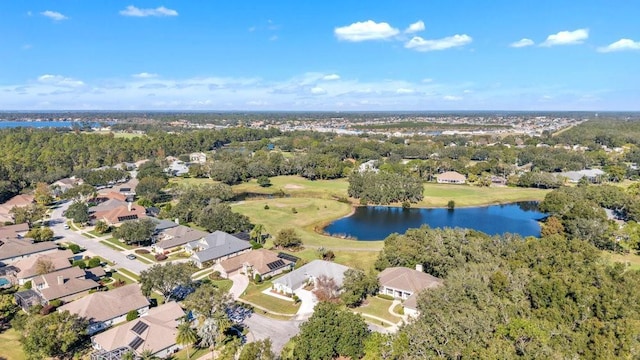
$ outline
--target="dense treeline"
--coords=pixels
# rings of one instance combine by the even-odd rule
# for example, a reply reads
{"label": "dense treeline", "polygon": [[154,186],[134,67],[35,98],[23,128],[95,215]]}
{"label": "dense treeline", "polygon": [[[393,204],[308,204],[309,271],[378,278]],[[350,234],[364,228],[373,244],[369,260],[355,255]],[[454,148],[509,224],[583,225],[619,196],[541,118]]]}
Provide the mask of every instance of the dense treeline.
{"label": "dense treeline", "polygon": [[579,126],[569,129],[559,134],[553,138],[554,143],[558,143],[575,145],[578,144],[593,147],[599,147],[603,145],[611,148],[616,147],[620,147],[626,144],[640,145],[640,121],[634,120],[622,120],[601,119],[597,120],[592,120],[584,123]]}
{"label": "dense treeline", "polygon": [[395,202],[412,203],[419,202],[423,197],[423,185],[420,179],[413,177],[395,173],[382,171],[377,173],[372,171],[359,172],[355,171],[349,177],[348,195],[352,197],[360,199],[361,203],[365,204],[369,203],[386,205]]}
{"label": "dense treeline", "polygon": [[384,249],[377,264],[380,269],[390,266],[412,266],[417,263],[423,264],[425,271],[444,279],[444,286],[421,293],[418,303],[421,313],[417,319],[404,327],[388,342],[381,342],[377,352],[392,354],[389,358],[405,359],[445,358],[450,359],[498,358],[502,359],[577,358],[593,359],[634,358],[640,356],[640,340],[637,336],[640,330],[640,271],[625,271],[624,265],[609,266],[601,260],[599,250],[584,241],[567,239],[559,235],[548,236],[541,239],[512,237],[491,237],[473,231],[423,228],[410,230],[404,235],[392,235],[386,240]]}

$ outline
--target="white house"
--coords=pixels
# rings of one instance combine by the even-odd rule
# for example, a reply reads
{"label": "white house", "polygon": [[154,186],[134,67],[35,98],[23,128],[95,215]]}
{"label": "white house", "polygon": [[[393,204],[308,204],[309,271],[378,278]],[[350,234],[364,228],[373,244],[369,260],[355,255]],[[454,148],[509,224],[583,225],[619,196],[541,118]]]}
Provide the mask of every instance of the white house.
{"label": "white house", "polygon": [[314,282],[321,276],[325,276],[333,279],[338,287],[341,287],[344,279],[344,274],[349,268],[349,267],[332,262],[321,260],[315,260],[273,281],[273,286],[274,290],[288,294],[293,294],[295,290],[299,289],[312,280]]}

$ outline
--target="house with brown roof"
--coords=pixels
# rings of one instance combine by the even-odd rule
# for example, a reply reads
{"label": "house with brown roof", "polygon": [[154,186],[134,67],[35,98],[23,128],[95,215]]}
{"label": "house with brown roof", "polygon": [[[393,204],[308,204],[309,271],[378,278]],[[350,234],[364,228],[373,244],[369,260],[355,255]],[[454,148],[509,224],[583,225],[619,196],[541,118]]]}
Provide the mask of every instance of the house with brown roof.
{"label": "house with brown roof", "polygon": [[214,265],[214,270],[220,271],[222,277],[228,277],[238,273],[243,273],[250,277],[255,277],[259,275],[261,279],[277,275],[287,270],[292,270],[294,265],[292,261],[278,257],[277,253],[264,249],[256,249],[222,261]]}
{"label": "house with brown roof", "polygon": [[42,254],[51,253],[57,251],[58,247],[54,242],[33,242],[33,240],[28,238],[5,237],[0,239],[0,265],[5,263],[5,265],[14,263],[19,260],[38,254]]}
{"label": "house with brown roof", "polygon": [[203,238],[210,234],[207,232],[195,229],[182,225],[178,225],[173,227],[164,229],[160,231],[155,236],[155,242],[152,247],[153,251],[157,253],[161,253],[165,251],[170,251],[175,248]]}
{"label": "house with brown roof", "polygon": [[20,224],[0,226],[0,239],[7,238],[23,238],[29,230],[29,227],[27,223],[22,223]]}
{"label": "house with brown roof", "polygon": [[86,277],[94,277],[78,267],[71,267],[46,274],[37,276],[32,280],[33,288],[41,297],[45,304],[53,300],[59,299],[65,302],[72,301],[88,294],[90,290],[98,288],[99,284],[95,281]]}
{"label": "house with brown roof", "polygon": [[205,153],[201,152],[195,152],[190,154],[189,155],[189,161],[192,163],[197,163],[202,164],[206,163],[207,159],[207,155]]}
{"label": "house with brown roof", "polygon": [[127,351],[132,351],[139,357],[143,351],[148,350],[157,357],[164,358],[181,349],[182,345],[176,344],[177,329],[185,314],[181,307],[176,302],[169,302],[154,308],[150,309],[146,314],[135,320],[110,329],[92,337],[92,345],[98,351],[92,354],[92,359],[101,356],[109,359],[111,354],[120,354]]}
{"label": "house with brown roof", "polygon": [[58,196],[75,187],[83,184],[84,182],[83,180],[75,177],[70,177],[68,178],[64,178],[53,182],[50,186],[55,194]]}
{"label": "house with brown roof", "polygon": [[35,277],[39,275],[38,272],[39,263],[44,262],[50,264],[51,273],[52,272],[72,267],[70,259],[74,256],[71,250],[58,250],[53,252],[44,254],[37,254],[17,261],[12,265],[20,270],[16,275],[16,279],[19,285],[23,285]]}
{"label": "house with brown roof", "polygon": [[453,171],[449,171],[437,175],[436,177],[437,179],[437,183],[452,184],[462,184],[466,183],[466,176],[457,172]]}
{"label": "house with brown roof", "polygon": [[8,223],[14,220],[11,214],[11,210],[15,207],[25,207],[31,205],[35,201],[33,195],[20,194],[13,197],[4,203],[0,204],[0,224]]}
{"label": "house with brown roof", "polygon": [[[379,293],[391,296],[398,299],[405,300],[405,313],[409,315],[417,315],[416,300],[418,293],[426,289],[435,288],[442,285],[442,280],[422,271],[422,265],[418,264],[415,270],[404,267],[393,267],[387,268],[381,272],[378,276],[380,287]],[[410,306],[414,304],[412,309]]]}
{"label": "house with brown roof", "polygon": [[60,312],[67,311],[89,320],[89,325],[86,332],[91,335],[125,321],[129,311],[136,311],[140,316],[146,314],[149,309],[149,300],[143,295],[139,284],[130,284],[108,291],[102,291],[93,293],[79,299],[66,304],[56,309]]}
{"label": "house with brown roof", "polygon": [[114,199],[110,199],[89,209],[90,214],[95,221],[103,220],[110,225],[115,225],[125,221],[142,219],[142,218],[146,217],[146,209],[142,206],[129,202]]}

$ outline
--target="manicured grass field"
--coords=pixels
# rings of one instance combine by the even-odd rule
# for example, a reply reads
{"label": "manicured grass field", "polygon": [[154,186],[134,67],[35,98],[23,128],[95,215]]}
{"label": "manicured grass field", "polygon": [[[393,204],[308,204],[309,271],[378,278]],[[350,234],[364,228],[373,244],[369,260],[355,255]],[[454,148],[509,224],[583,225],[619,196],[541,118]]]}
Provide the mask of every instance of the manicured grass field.
{"label": "manicured grass field", "polygon": [[210,280],[212,285],[214,285],[224,292],[228,292],[231,288],[233,284],[233,280],[224,279],[220,279],[222,280]]}
{"label": "manicured grass field", "polygon": [[466,185],[450,185],[446,184],[424,183],[424,199],[420,202],[411,206],[418,207],[446,207],[449,200],[455,201],[456,207],[477,206],[516,202],[518,201],[543,200],[549,190],[507,187],[481,187]]}
{"label": "manicured grass field", "polygon": [[118,268],[117,271],[118,272],[130,277],[136,280],[137,281],[139,281],[140,277],[134,273],[124,268]]}
{"label": "manicured grass field", "polygon": [[271,287],[271,281],[266,281],[261,284],[256,284],[250,283],[245,292],[241,298],[245,300],[260,306],[270,311],[276,312],[278,313],[295,315],[300,305],[293,302],[284,300],[271,296],[262,293],[262,291]]}
{"label": "manicured grass field", "polygon": [[367,303],[353,310],[359,313],[367,314],[384,319],[393,323],[396,323],[402,320],[402,318],[397,316],[390,314],[388,310],[392,303],[392,301],[383,299],[374,296],[372,297],[368,297],[366,301]]}
{"label": "manicured grass field", "polygon": [[22,347],[19,341],[19,334],[13,329],[9,329],[0,333],[0,358],[8,360],[25,360],[26,356],[23,351]]}
{"label": "manicured grass field", "polygon": [[611,262],[619,262],[628,265],[628,270],[640,270],[640,255],[632,253],[626,254],[619,254],[606,251],[603,251],[603,257]]}
{"label": "manicured grass field", "polygon": [[281,191],[292,196],[301,197],[323,198],[327,199],[347,196],[348,183],[346,179],[328,180],[309,180],[299,176],[280,176],[270,178],[272,185],[268,187],[262,187],[257,184],[256,180],[252,180],[248,182],[233,186],[234,193],[247,193],[264,194],[269,195]]}
{"label": "manicured grass field", "polygon": [[128,249],[126,250],[134,249],[134,247],[126,244],[127,243],[122,242],[115,238],[112,237],[105,240],[103,240],[109,243],[110,243],[116,248],[120,247],[121,248]]}

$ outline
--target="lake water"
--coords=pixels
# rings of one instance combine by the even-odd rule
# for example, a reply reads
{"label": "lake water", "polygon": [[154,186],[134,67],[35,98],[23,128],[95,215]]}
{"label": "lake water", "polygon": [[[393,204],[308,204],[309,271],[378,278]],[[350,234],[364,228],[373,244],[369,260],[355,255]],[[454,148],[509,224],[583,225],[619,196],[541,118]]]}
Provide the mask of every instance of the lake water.
{"label": "lake water", "polygon": [[[69,128],[73,126],[76,122],[70,121],[0,121],[0,128],[30,127],[37,128],[51,128],[49,127],[58,128]],[[77,123],[79,125],[81,123]]]}
{"label": "lake water", "polygon": [[540,237],[540,227],[537,221],[543,218],[547,215],[538,211],[536,202],[521,202],[517,203],[482,207],[458,208],[451,210],[441,208],[431,209],[404,209],[396,207],[372,206],[357,207],[353,215],[335,221],[323,230],[329,234],[350,236],[359,240],[382,240],[392,233],[403,233],[410,228],[417,228],[424,224],[428,225],[433,228],[450,227],[471,228],[491,235],[507,233],[515,233],[524,236]]}

